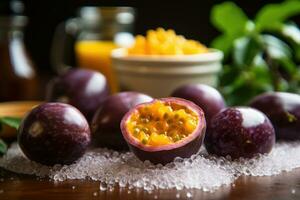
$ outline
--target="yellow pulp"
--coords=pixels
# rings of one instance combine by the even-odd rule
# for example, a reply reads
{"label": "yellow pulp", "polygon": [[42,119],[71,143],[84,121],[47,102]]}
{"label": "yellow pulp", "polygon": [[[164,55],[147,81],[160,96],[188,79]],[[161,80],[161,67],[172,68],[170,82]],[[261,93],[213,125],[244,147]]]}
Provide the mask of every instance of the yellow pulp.
{"label": "yellow pulp", "polygon": [[161,28],[156,29],[158,30],[149,30],[146,36],[140,35],[136,36],[134,45],[128,49],[128,54],[131,55],[183,55],[196,54],[205,53],[209,51],[204,45],[197,41],[193,40],[189,40],[182,36],[175,33],[174,30],[165,30]]}
{"label": "yellow pulp", "polygon": [[145,145],[156,146],[160,146],[174,143],[186,137],[194,131],[196,127],[199,122],[196,113],[185,107],[174,103],[166,103],[161,101],[157,101],[152,104],[146,106],[139,109],[134,113],[131,116],[126,125],[131,135]]}
{"label": "yellow pulp", "polygon": [[117,48],[117,45],[111,41],[88,40],[82,40],[84,41],[80,41],[76,42],[75,49],[76,57],[79,67],[90,69],[94,70],[99,71],[105,75],[108,81],[110,88],[112,92],[116,92],[119,90],[117,80],[112,68],[110,54],[111,56],[111,51],[116,48]]}

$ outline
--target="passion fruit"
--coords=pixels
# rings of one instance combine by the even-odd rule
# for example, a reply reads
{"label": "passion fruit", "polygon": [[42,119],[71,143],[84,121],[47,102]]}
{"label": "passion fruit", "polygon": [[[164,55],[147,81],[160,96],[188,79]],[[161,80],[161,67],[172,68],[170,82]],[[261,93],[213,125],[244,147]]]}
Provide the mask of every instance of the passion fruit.
{"label": "passion fruit", "polygon": [[142,161],[147,160],[155,164],[165,164],[173,161],[175,157],[179,157],[186,158],[198,152],[202,144],[206,128],[206,123],[204,113],[202,109],[190,101],[178,98],[173,97],[169,98],[156,99],[150,102],[137,105],[130,110],[123,118],[121,122],[121,128],[123,136],[133,153]]}
{"label": "passion fruit", "polygon": [[255,109],[247,107],[234,107],[232,108],[228,108],[215,115],[211,121],[210,128],[206,135],[204,143],[208,152],[220,156],[225,156],[229,155],[233,159],[242,157],[249,158],[253,157],[258,154],[262,154],[269,153],[273,147],[275,143],[275,132],[273,127],[271,123],[267,117],[261,112]]}
{"label": "passion fruit", "polygon": [[145,94],[140,93],[136,92],[122,92],[110,96],[103,102],[102,106],[98,109],[93,118],[91,127],[92,129],[92,142],[94,146],[101,147],[106,147],[111,148],[117,150],[121,150],[128,149],[127,144],[122,135],[120,127],[120,123],[124,115],[133,107],[141,103],[149,102],[153,100],[153,98]]}
{"label": "passion fruit", "polygon": [[91,136],[88,123],[83,115],[74,107],[70,105],[61,103],[44,103],[31,110],[22,121],[18,131],[19,132],[18,139],[19,145],[23,152],[29,159],[46,165],[63,164],[70,164],[82,156],[87,148],[91,140]]}
{"label": "passion fruit", "polygon": [[105,77],[100,73],[92,70],[80,69],[71,69],[50,81],[47,88],[46,101],[53,102],[60,102],[70,104],[74,106],[82,112],[89,121],[91,120],[95,112],[109,94],[109,90],[107,82]]}
{"label": "passion fruit", "polygon": [[250,102],[250,106],[255,108],[261,111],[266,114],[271,121],[275,129],[276,137],[279,140],[300,140],[300,95],[291,93],[279,92],[272,92],[268,93],[265,93],[256,97]]}
{"label": "passion fruit", "polygon": [[197,105],[202,108],[205,114],[207,124],[209,125],[210,122],[212,117],[225,107],[225,102],[221,94],[214,88],[210,86],[202,84],[187,84],[189,85],[184,85],[176,89],[170,96],[182,98],[193,102]]}

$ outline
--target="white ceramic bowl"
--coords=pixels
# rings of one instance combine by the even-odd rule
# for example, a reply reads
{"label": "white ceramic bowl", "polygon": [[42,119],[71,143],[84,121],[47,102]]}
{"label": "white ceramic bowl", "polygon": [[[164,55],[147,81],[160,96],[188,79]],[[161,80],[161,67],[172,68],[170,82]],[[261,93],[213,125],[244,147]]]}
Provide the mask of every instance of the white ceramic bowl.
{"label": "white ceramic bowl", "polygon": [[210,49],[210,52],[196,55],[164,56],[141,55],[136,56],[128,55],[126,49],[120,48],[122,49],[117,49],[112,52],[112,64],[116,73],[122,89],[136,91],[145,93],[155,97],[166,97],[170,95],[173,90],[182,85],[189,83],[203,83],[212,86],[216,86],[217,76],[218,72],[220,71],[222,66],[221,62],[224,54],[220,51],[215,49]]}

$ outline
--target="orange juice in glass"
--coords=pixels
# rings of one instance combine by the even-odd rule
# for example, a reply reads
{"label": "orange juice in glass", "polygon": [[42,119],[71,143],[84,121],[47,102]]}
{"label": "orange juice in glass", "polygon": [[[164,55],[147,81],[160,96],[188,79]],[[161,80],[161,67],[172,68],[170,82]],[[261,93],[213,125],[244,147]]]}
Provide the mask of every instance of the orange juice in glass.
{"label": "orange juice in glass", "polygon": [[99,40],[80,40],[76,42],[75,47],[75,51],[77,63],[79,67],[89,69],[95,70],[99,71],[105,75],[108,81],[110,88],[113,93],[119,92],[119,88],[117,80],[111,65],[111,60],[110,56],[112,50],[118,47],[113,41]]}

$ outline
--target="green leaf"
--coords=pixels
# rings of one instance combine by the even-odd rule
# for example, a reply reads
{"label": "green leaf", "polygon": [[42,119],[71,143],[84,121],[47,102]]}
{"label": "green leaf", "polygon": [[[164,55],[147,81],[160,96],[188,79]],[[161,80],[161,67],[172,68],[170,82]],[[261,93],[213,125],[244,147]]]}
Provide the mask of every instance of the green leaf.
{"label": "green leaf", "polygon": [[293,23],[289,23],[287,24],[283,24],[281,27],[280,31],[282,35],[286,38],[293,48],[295,57],[297,61],[300,61],[300,30],[297,25],[298,24]]}
{"label": "green leaf", "polygon": [[258,31],[277,29],[280,25],[282,23],[287,19],[291,17],[300,13],[300,1],[298,0],[291,0],[289,1],[285,1],[279,4],[269,4],[265,6],[260,10],[255,19],[256,27]]}
{"label": "green leaf", "polygon": [[257,55],[262,53],[263,49],[262,45],[259,40],[259,39],[253,37],[245,36],[247,37],[242,37],[237,39],[234,41],[233,56],[233,61],[234,61],[236,65],[242,66],[246,66],[246,67],[252,64]]}
{"label": "green leaf", "polygon": [[0,120],[0,124],[5,125],[7,125],[13,128],[18,129],[19,126],[21,122],[21,118],[7,117],[1,117]]}
{"label": "green leaf", "polygon": [[214,39],[211,44],[211,47],[221,50],[224,53],[225,57],[228,55],[230,50],[231,50],[233,42],[235,38],[235,36],[231,35],[224,34],[222,35],[221,35]]}
{"label": "green leaf", "polygon": [[290,47],[284,42],[281,40],[271,35],[265,34],[263,35],[262,36],[264,45],[267,53],[271,58],[278,59],[287,58],[291,58],[292,54]]}
{"label": "green leaf", "polygon": [[217,5],[212,8],[211,17],[211,21],[216,28],[221,31],[227,34],[232,35],[239,33],[244,32],[246,24],[248,20],[248,18],[245,14],[237,5],[232,2],[225,2]]}
{"label": "green leaf", "polygon": [[260,90],[265,91],[269,91],[273,89],[272,83],[272,79],[271,74],[267,66],[261,65],[255,65],[257,66],[252,66],[250,70],[250,74],[251,72],[252,74],[253,79],[252,79],[254,87]]}
{"label": "green leaf", "polygon": [[296,24],[288,23],[290,24],[283,24],[281,27],[281,33],[286,37],[290,39],[295,43],[299,45],[300,45],[300,30]]}
{"label": "green leaf", "polygon": [[292,76],[296,73],[297,69],[298,70],[296,65],[295,64],[291,59],[287,58],[281,58],[283,59],[279,59],[277,60],[280,65],[281,68],[283,69]]}
{"label": "green leaf", "polygon": [[4,141],[0,139],[0,155],[3,155],[7,150],[7,146]]}

